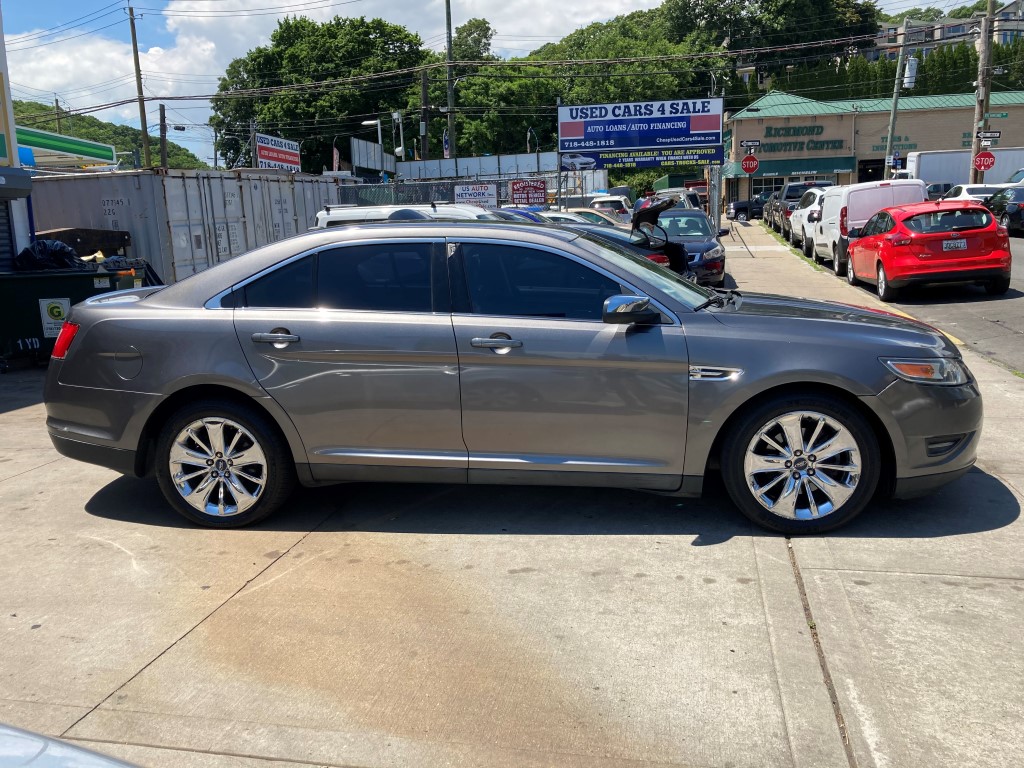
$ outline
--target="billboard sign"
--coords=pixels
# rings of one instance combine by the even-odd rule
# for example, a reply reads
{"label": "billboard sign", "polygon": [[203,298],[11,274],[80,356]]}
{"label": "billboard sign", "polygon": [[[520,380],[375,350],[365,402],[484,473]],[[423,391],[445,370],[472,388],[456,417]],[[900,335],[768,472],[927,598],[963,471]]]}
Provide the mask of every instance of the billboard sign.
{"label": "billboard sign", "polygon": [[522,179],[510,181],[509,186],[512,205],[545,205],[547,201],[546,181],[542,179]]}
{"label": "billboard sign", "polygon": [[457,184],[454,188],[454,202],[458,204],[472,204],[487,208],[498,208],[497,184]]}
{"label": "billboard sign", "polygon": [[562,155],[562,170],[571,170],[626,169],[660,167],[666,165],[693,165],[704,166],[721,164],[724,160],[724,150],[722,144],[706,147],[684,148],[639,149],[605,152],[575,153]]}
{"label": "billboard sign", "polygon": [[297,173],[301,171],[299,143],[272,136],[255,133],[257,164],[257,168],[280,169]]}
{"label": "billboard sign", "polygon": [[563,153],[714,146],[722,144],[723,120],[723,101],[720,97],[707,99],[637,102],[575,106],[559,106],[558,111],[559,135],[559,151]]}

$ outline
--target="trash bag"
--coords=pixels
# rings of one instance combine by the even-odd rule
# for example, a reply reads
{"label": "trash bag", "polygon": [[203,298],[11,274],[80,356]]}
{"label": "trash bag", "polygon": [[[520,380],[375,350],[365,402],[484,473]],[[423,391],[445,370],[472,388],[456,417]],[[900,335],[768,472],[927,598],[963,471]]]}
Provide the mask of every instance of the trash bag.
{"label": "trash bag", "polygon": [[55,240],[36,240],[33,244],[21,251],[14,259],[14,267],[16,271],[31,271],[69,269],[84,271],[95,271],[97,267],[80,259],[74,249],[62,242]]}

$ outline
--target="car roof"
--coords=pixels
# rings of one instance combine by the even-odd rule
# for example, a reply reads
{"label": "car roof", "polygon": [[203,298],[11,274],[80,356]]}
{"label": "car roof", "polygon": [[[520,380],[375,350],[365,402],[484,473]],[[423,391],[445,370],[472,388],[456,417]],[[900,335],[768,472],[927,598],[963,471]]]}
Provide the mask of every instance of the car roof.
{"label": "car roof", "polygon": [[989,210],[976,201],[968,199],[949,199],[945,200],[928,201],[889,207],[882,210],[889,212],[897,212],[909,216],[923,213],[965,210],[979,210],[987,212]]}

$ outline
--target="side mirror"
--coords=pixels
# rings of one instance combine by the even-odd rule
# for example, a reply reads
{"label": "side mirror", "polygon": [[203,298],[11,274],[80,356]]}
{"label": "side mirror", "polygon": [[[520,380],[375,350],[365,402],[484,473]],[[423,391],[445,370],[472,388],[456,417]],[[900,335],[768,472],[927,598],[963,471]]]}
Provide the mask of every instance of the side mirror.
{"label": "side mirror", "polygon": [[650,299],[646,297],[627,295],[614,295],[605,300],[603,308],[602,322],[612,324],[632,324],[649,325],[658,323],[661,316],[659,312],[650,308]]}
{"label": "side mirror", "polygon": [[720,228],[718,232],[719,237],[722,237],[730,234],[731,230],[730,228]]}
{"label": "side mirror", "polygon": [[857,239],[861,237],[861,228],[854,228],[849,230],[847,236],[849,240]]}

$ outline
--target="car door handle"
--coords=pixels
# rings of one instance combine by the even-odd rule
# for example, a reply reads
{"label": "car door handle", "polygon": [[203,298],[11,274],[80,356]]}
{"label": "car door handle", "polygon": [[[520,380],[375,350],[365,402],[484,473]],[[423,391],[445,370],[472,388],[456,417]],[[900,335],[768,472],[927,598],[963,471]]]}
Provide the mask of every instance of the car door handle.
{"label": "car door handle", "polygon": [[500,338],[473,338],[471,341],[471,346],[479,348],[503,349],[522,348],[523,342],[519,340]]}
{"label": "car door handle", "polygon": [[300,336],[288,333],[254,333],[251,337],[252,341],[258,343],[285,344],[300,341]]}

